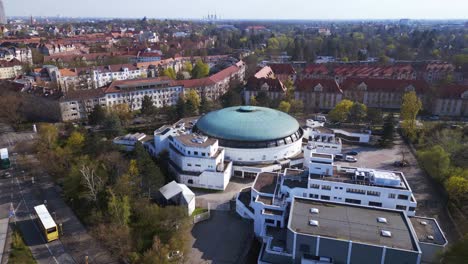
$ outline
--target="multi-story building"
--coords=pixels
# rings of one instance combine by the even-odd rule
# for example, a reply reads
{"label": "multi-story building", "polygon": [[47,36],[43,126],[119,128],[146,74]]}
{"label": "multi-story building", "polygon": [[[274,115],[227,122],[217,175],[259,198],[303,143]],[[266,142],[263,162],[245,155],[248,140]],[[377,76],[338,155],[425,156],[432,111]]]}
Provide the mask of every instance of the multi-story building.
{"label": "multi-story building", "polygon": [[225,161],[225,149],[218,145],[218,140],[201,135],[193,134],[186,134],[169,138],[170,169],[176,174],[177,181],[186,185],[201,188],[223,190],[227,187],[231,177],[232,167],[232,161]]}
{"label": "multi-story building", "polygon": [[423,222],[427,224],[425,218],[409,218],[401,210],[387,209],[294,197],[291,202],[291,206],[287,214],[288,224],[283,228],[269,224],[263,225],[261,240],[263,244],[258,259],[258,264],[349,263],[371,264],[380,263],[410,263],[419,264],[423,260],[433,261],[433,252],[422,250],[427,246],[443,250],[447,242],[438,225],[434,225],[432,240],[427,243],[427,239],[421,240],[419,238],[429,234],[424,230],[419,229]]}
{"label": "multi-story building", "polygon": [[136,79],[146,77],[146,72],[132,64],[123,64],[121,65],[115,65],[99,66],[88,68],[80,68],[75,70],[77,73],[79,80],[79,82],[84,84],[90,88],[96,88],[103,87],[108,84],[114,81],[119,81],[132,79]]}
{"label": "multi-story building", "polygon": [[17,77],[22,74],[22,66],[21,62],[16,59],[14,59],[10,61],[4,61],[0,62],[0,79],[9,79]]}
{"label": "multi-story building", "polygon": [[400,109],[402,102],[403,95],[407,92],[412,92],[413,90],[424,103],[425,99],[425,96],[429,90],[429,86],[424,80],[408,80],[386,79],[372,79],[348,78],[340,86],[344,94],[343,98],[363,103],[368,107],[382,108],[387,109]]}
{"label": "multi-story building", "polygon": [[436,98],[435,103],[433,102],[431,103],[432,109],[432,113],[436,115],[457,117],[468,116],[468,85],[449,85],[444,88]]}
{"label": "multi-story building", "polygon": [[59,102],[61,111],[62,121],[68,121],[86,119],[89,113],[91,112],[95,105],[100,104],[101,106],[111,108],[117,105],[126,104],[132,111],[141,109],[142,100],[146,96],[152,99],[155,106],[159,107],[175,105],[180,95],[184,92],[182,86],[173,85],[172,80],[161,78],[149,78],[151,79],[138,80],[116,81],[112,83],[108,86],[103,88],[83,90],[70,91],[63,96]]}
{"label": "multi-story building", "polygon": [[[226,179],[232,176],[255,178],[259,173],[266,172],[279,171],[283,168],[298,166],[302,167],[303,160],[302,151],[302,141],[304,132],[295,119],[284,113],[273,109],[258,107],[245,107],[238,106],[211,112],[199,118],[193,118],[189,120],[182,120],[171,126],[164,126],[154,132],[154,144],[147,144],[147,148],[152,155],[156,156],[165,150],[169,151],[174,168],[180,168],[176,171],[176,175],[185,175],[179,179],[189,186],[218,189],[221,185],[224,189],[228,183],[208,186],[199,178],[190,178],[185,171],[194,171],[199,173],[195,176],[204,175],[204,171],[211,174],[214,167],[213,163],[219,164],[220,155],[216,162],[212,161],[214,157],[206,151],[192,149],[201,146],[215,148],[219,145],[222,150],[222,158],[226,163],[233,162],[229,167],[224,166],[222,171],[229,174]],[[180,164],[181,160],[190,161],[190,165]],[[189,141],[185,135],[193,135]],[[207,163],[211,162],[211,167],[207,167]],[[182,141],[176,141],[180,136]],[[172,147],[176,143],[176,148]],[[227,171],[223,169],[231,168]]]}
{"label": "multi-story building", "polygon": [[343,92],[338,84],[335,80],[331,79],[302,79],[296,81],[295,86],[295,99],[300,100],[304,103],[305,109],[311,111],[330,110],[334,108],[343,98]]}
{"label": "multi-story building", "polygon": [[159,108],[166,106],[171,106],[176,104],[178,99],[184,92],[184,87],[173,83],[173,81],[167,78],[149,78],[147,79],[143,79],[119,81],[115,81],[103,89],[104,94],[107,107],[112,107],[121,104],[127,104],[132,111],[141,109],[143,98],[146,96],[152,99],[154,105]]}

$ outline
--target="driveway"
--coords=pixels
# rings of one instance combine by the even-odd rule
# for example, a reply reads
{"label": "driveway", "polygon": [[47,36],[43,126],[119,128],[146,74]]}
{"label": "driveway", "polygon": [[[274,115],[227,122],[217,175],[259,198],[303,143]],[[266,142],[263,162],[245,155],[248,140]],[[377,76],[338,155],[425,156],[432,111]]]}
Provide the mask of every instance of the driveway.
{"label": "driveway", "polygon": [[221,209],[217,207],[226,207],[222,205],[228,204],[237,194],[241,190],[248,187],[252,186],[254,179],[244,179],[232,177],[225,191],[214,191],[198,189],[193,189],[196,196],[196,207],[208,208],[208,204],[210,204],[210,209],[215,209]]}
{"label": "driveway", "polygon": [[211,211],[211,218],[194,226],[191,233],[192,239],[191,251],[189,254],[187,263],[196,264],[242,264],[244,257],[247,253],[254,238],[253,231],[253,226],[252,222],[242,219],[234,211]]}

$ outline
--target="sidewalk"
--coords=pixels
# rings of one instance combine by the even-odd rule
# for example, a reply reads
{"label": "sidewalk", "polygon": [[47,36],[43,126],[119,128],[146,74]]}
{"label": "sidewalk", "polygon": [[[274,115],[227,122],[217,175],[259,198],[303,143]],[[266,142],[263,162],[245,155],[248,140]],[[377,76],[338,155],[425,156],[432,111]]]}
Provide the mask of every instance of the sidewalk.
{"label": "sidewalk", "polygon": [[0,263],[2,263],[3,255],[8,232],[9,222],[9,218],[2,218],[4,219],[0,219]]}

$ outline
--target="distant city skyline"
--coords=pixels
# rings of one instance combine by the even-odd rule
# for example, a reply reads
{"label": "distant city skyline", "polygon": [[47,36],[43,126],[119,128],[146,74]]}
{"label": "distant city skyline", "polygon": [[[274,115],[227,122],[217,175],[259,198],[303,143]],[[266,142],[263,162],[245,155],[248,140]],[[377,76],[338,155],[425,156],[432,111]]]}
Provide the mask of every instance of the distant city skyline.
{"label": "distant city skyline", "polygon": [[65,0],[3,0],[7,16],[55,16],[59,15],[63,17],[100,17],[141,18],[145,16],[149,18],[181,18],[200,19],[210,14],[215,14],[222,19],[305,19],[309,20],[356,19],[399,19],[403,18],[416,19],[468,19],[468,1],[464,0],[368,0],[330,0],[326,1],[308,0],[302,0],[274,1],[273,5],[271,0],[241,0],[225,2],[218,0],[180,0],[175,2],[158,0],[135,0],[131,2],[122,0],[83,0],[79,1]]}

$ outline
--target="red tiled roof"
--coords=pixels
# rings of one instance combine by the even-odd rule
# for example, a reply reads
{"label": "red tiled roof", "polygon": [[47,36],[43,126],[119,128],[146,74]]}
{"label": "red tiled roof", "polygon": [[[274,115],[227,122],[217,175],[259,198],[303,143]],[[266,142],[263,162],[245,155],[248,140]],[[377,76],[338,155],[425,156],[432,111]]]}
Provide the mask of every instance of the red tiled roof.
{"label": "red tiled roof", "polygon": [[406,88],[412,85],[417,93],[425,93],[429,89],[429,85],[423,80],[409,80],[387,79],[380,79],[358,78],[348,78],[342,83],[341,88],[343,91],[356,89],[356,87],[363,83],[365,83],[367,87],[367,91],[374,91],[397,92],[405,92],[405,88]]}
{"label": "red tiled roof", "polygon": [[270,68],[272,69],[275,74],[282,74],[291,75],[296,74],[296,72],[294,68],[293,68],[291,64],[269,64]]}
{"label": "red tiled roof", "polygon": [[304,69],[304,73],[307,74],[320,74],[324,75],[329,73],[329,71],[327,67],[325,65],[321,64],[310,64]]}
{"label": "red tiled roof", "polygon": [[461,98],[462,94],[468,91],[468,85],[459,85],[453,84],[455,85],[448,85],[440,88],[440,92],[439,97],[442,98],[452,98],[457,99]]}
{"label": "red tiled roof", "polygon": [[247,89],[250,90],[255,91],[259,91],[261,90],[263,85],[268,85],[269,89],[269,91],[276,92],[285,92],[286,88],[282,82],[278,79],[270,78],[259,78],[251,77],[248,81],[247,85]]}
{"label": "red tiled roof", "polygon": [[315,87],[320,84],[323,88],[323,92],[336,93],[342,93],[342,91],[336,81],[332,79],[304,79],[300,80],[296,80],[295,87],[297,91],[308,92],[313,92]]}
{"label": "red tiled roof", "polygon": [[110,93],[121,92],[121,87],[126,86],[124,87],[132,89],[132,86],[135,90],[137,86],[148,84],[161,83],[165,84],[164,88],[165,87],[170,86],[175,86],[179,85],[174,82],[174,81],[167,77],[159,77],[155,78],[133,79],[129,80],[115,81],[110,84],[102,89],[104,93]]}

